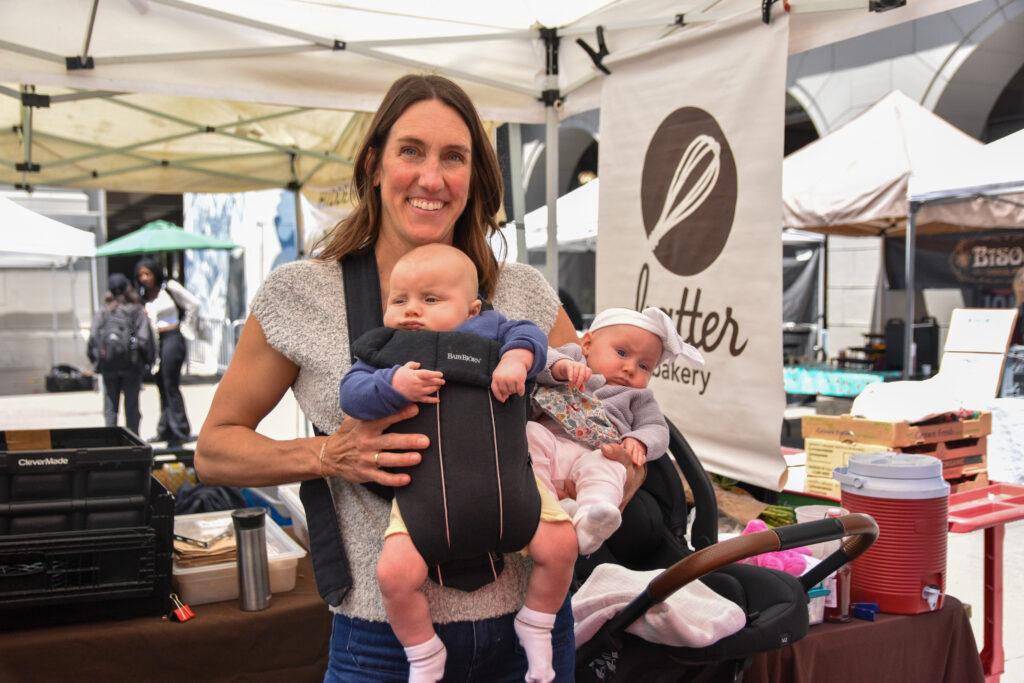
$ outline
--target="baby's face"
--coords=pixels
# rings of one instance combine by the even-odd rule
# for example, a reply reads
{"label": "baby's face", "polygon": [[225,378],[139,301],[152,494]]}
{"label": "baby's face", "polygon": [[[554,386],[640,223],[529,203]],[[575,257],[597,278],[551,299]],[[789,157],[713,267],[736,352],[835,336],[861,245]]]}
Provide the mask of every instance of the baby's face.
{"label": "baby's face", "polygon": [[384,315],[384,326],[400,329],[444,331],[453,330],[471,317],[479,313],[481,305],[475,296],[472,285],[459,276],[460,270],[454,269],[443,258],[432,262],[400,262],[391,273],[390,289]]}
{"label": "baby's face", "polygon": [[623,324],[600,328],[594,332],[587,332],[582,338],[582,348],[588,365],[594,373],[603,375],[609,384],[639,388],[645,388],[648,384],[653,370],[656,366],[662,352],[662,342],[658,336],[648,331],[632,325]]}

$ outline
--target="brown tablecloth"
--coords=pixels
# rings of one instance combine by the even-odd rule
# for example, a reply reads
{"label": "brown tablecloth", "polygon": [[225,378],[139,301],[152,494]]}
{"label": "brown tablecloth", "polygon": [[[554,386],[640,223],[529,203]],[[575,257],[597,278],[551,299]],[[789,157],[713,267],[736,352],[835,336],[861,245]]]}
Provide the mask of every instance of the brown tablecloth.
{"label": "brown tablecloth", "polygon": [[964,606],[954,597],[946,596],[943,608],[935,612],[915,615],[897,615],[879,614],[874,622],[855,619],[845,624],[825,623],[811,627],[808,636],[788,647],[759,655],[744,676],[743,683],[837,683],[845,681],[860,683],[880,683],[891,681],[906,683],[984,683],[984,676],[976,642]]}
{"label": "brown tablecloth", "polygon": [[185,681],[242,681],[282,683],[322,681],[327,662],[332,616],[316,591],[309,554],[298,561],[295,590],[273,595],[269,608],[256,612],[242,612],[237,599],[192,607],[196,617],[184,623],[150,617],[0,632],[0,681],[171,681],[178,683]]}
{"label": "brown tablecloth", "polygon": [[[0,632],[0,681],[188,681],[246,681],[275,683],[321,681],[326,668],[331,624],[329,611],[316,592],[309,555],[298,561],[296,587],[292,592],[275,594],[268,609],[258,612],[242,612],[236,600],[193,607],[197,618],[181,624],[155,617]],[[934,683],[985,683],[977,647],[965,610],[957,599],[947,595],[943,609],[933,613],[909,616],[878,614],[876,622],[854,620],[846,624],[813,625],[807,637],[790,646],[757,656],[743,678],[744,683],[881,683],[887,681]]]}

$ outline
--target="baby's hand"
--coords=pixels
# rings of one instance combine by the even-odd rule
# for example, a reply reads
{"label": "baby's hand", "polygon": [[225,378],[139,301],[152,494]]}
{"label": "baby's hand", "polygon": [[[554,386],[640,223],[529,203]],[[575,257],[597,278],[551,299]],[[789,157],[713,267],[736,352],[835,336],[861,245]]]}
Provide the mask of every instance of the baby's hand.
{"label": "baby's hand", "polygon": [[634,464],[638,467],[643,466],[646,461],[646,447],[643,443],[636,439],[631,437],[626,437],[622,443],[623,447],[631,457]]}
{"label": "baby's hand", "polygon": [[586,383],[592,375],[592,371],[586,364],[566,359],[561,359],[553,364],[550,369],[551,374],[554,379],[567,382],[570,387],[584,392]]}
{"label": "baby's hand", "polygon": [[392,378],[392,387],[410,401],[420,403],[438,403],[439,399],[436,394],[444,382],[442,373],[437,371],[420,370],[420,364],[411,360],[396,370]]}
{"label": "baby's hand", "polygon": [[505,402],[508,397],[514,394],[521,395],[525,394],[525,384],[527,373],[533,362],[533,353],[524,349],[511,349],[504,354],[492,375],[491,391],[500,402]]}

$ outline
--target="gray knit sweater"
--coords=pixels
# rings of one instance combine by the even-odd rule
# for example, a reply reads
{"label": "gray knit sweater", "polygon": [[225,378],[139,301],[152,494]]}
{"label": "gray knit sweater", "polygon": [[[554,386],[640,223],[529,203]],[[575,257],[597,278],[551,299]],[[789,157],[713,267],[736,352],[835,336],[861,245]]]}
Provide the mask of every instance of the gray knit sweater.
{"label": "gray knit sweater", "polygon": [[[271,272],[252,301],[252,313],[260,323],[269,344],[300,367],[292,390],[300,407],[311,422],[323,431],[334,432],[344,419],[338,404],[338,385],[351,364],[341,264],[306,260],[286,264]],[[353,587],[336,611],[351,617],[378,622],[387,621],[374,571],[383,545],[383,535],[391,505],[362,486],[335,477],[330,482],[353,577]],[[497,581],[471,593],[440,587],[429,581],[424,585],[433,620],[438,623],[491,618],[516,611],[522,605],[529,565],[525,556],[506,555],[504,572]],[[492,304],[507,317],[531,320],[548,333],[557,316],[558,302],[556,295],[537,270],[524,264],[510,263],[503,267]]]}

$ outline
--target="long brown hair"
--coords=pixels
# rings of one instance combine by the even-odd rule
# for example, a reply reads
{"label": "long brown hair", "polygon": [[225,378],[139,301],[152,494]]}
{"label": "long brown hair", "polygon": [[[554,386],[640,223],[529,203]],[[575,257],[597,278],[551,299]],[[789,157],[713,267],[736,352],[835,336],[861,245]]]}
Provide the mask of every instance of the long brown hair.
{"label": "long brown hair", "polygon": [[488,297],[492,296],[496,285],[499,267],[488,241],[488,235],[499,231],[496,218],[503,198],[503,183],[496,155],[477,112],[469,97],[462,88],[447,78],[435,75],[407,75],[392,83],[373,119],[355,161],[352,191],[355,209],[318,241],[314,249],[323,247],[315,258],[325,261],[339,260],[350,254],[373,247],[378,238],[382,211],[380,192],[372,180],[391,129],[399,117],[411,106],[421,101],[436,100],[450,107],[460,115],[471,135],[472,161],[469,196],[466,207],[455,223],[453,245],[466,253],[477,267],[481,290]]}

